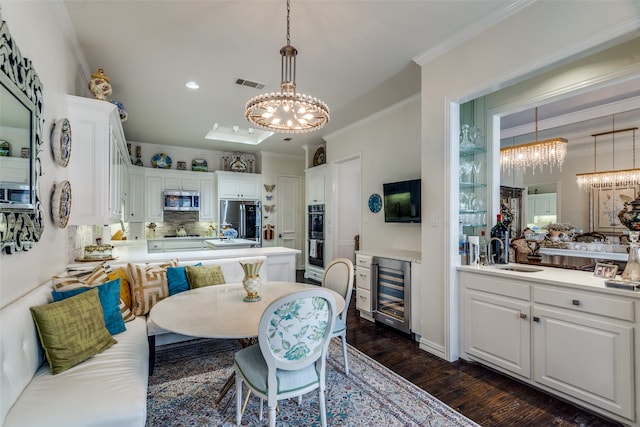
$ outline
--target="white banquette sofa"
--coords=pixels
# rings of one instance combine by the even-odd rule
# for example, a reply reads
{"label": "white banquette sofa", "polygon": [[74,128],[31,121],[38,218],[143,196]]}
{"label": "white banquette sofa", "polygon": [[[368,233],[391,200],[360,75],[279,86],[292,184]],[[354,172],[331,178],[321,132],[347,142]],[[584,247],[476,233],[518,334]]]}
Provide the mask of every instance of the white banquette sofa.
{"label": "white banquette sofa", "polygon": [[[118,342],[101,353],[59,374],[52,375],[42,349],[35,324],[29,308],[52,302],[52,284],[48,282],[32,290],[26,295],[4,307],[0,311],[1,342],[0,347],[0,424],[4,427],[126,427],[131,426],[144,427],[146,419],[147,404],[146,400],[150,360],[152,365],[155,346],[194,338],[170,333],[147,321],[147,316],[140,316],[126,323],[126,331],[113,336]],[[256,260],[266,261],[265,257],[216,259],[192,261],[180,260],[178,265],[193,265],[197,262],[207,265],[220,265],[227,283],[239,283],[245,275],[239,261]],[[265,267],[260,273],[263,280],[267,280]],[[114,264],[115,268],[127,264]]]}

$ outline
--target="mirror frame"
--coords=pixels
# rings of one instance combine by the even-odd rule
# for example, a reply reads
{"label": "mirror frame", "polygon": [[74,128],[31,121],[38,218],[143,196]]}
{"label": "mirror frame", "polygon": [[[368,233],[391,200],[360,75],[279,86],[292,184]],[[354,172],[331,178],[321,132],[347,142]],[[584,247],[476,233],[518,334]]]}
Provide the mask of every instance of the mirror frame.
{"label": "mirror frame", "polygon": [[27,99],[32,108],[31,112],[32,116],[30,161],[30,188],[32,195],[32,207],[14,208],[0,207],[0,253],[10,254],[16,251],[25,251],[30,249],[33,243],[39,241],[44,228],[44,221],[42,205],[39,188],[38,179],[42,174],[42,165],[41,158],[43,142],[42,138],[43,122],[42,114],[43,102],[43,87],[31,61],[27,58],[23,57],[16,43],[10,34],[8,26],[0,13],[0,79],[10,92],[19,99]]}

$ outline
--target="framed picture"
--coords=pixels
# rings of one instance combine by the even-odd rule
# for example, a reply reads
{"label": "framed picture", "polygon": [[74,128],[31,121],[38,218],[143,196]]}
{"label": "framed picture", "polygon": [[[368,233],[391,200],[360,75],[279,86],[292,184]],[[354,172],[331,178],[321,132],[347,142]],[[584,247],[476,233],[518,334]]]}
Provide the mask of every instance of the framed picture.
{"label": "framed picture", "polygon": [[177,169],[180,170],[186,170],[186,162],[184,161],[178,161],[177,164]]}
{"label": "framed picture", "polygon": [[637,194],[637,187],[633,186],[631,187],[603,188],[593,188],[591,196],[591,229],[595,231],[606,232],[621,232],[628,229],[620,221],[617,214],[624,208],[624,204],[635,199]]}
{"label": "framed picture", "polygon": [[594,276],[609,279],[615,279],[617,273],[618,267],[617,265],[600,263],[596,263],[594,271]]}

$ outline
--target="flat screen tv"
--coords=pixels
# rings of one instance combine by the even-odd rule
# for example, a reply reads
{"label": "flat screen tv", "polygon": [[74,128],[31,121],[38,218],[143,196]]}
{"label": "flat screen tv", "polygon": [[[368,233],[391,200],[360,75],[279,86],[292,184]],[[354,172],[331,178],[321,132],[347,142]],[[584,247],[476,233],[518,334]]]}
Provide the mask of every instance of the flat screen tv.
{"label": "flat screen tv", "polygon": [[383,183],[383,196],[384,216],[385,222],[392,223],[421,223],[421,180],[417,179],[404,181],[388,183]]}

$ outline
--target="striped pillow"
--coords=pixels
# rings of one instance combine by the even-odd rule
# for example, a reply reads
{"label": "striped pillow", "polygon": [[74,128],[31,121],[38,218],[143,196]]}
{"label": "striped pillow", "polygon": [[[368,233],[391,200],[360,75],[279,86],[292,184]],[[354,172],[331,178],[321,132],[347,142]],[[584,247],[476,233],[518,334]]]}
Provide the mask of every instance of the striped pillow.
{"label": "striped pillow", "polygon": [[169,296],[168,282],[167,277],[167,267],[176,267],[178,264],[178,260],[174,259],[166,263],[154,265],[140,264],[136,264],[128,263],[127,268],[131,290],[132,302],[132,312],[137,316],[148,314],[154,304]]}
{"label": "striped pillow", "polygon": [[[82,287],[93,287],[110,281],[111,266],[108,263],[104,262],[98,265],[92,270],[88,272],[84,271],[77,272],[63,276],[54,276],[52,279],[52,284],[55,291],[61,292]],[[121,296],[119,306],[124,322],[128,322],[136,318]]]}

